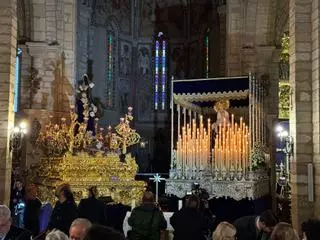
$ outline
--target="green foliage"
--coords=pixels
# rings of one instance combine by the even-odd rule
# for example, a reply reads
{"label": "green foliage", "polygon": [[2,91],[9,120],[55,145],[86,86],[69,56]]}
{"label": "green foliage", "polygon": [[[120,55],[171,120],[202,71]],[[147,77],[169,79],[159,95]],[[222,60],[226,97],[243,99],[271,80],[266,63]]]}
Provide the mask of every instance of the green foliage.
{"label": "green foliage", "polygon": [[265,154],[261,145],[258,141],[257,143],[254,144],[254,147],[252,151],[250,156],[250,160],[252,164],[252,170],[255,171],[266,168],[265,155]]}

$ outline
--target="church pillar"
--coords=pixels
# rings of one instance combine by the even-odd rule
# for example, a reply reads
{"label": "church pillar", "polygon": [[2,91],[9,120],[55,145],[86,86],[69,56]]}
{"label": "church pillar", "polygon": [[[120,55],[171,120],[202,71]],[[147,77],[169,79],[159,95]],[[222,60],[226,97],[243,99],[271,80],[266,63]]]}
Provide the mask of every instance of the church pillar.
{"label": "church pillar", "polygon": [[320,54],[320,6],[319,1],[312,1],[312,47],[312,89],[313,111],[313,160],[315,172],[315,216],[320,216],[320,70],[319,66]]}
{"label": "church pillar", "polygon": [[218,75],[222,76],[225,76],[226,70],[226,5],[224,4],[219,6],[218,7],[217,11],[218,9],[220,28],[220,74]]}
{"label": "church pillar", "polygon": [[289,20],[290,48],[290,83],[292,94],[292,106],[290,112],[290,135],[294,138],[293,157],[291,164],[292,206],[292,222],[294,227],[298,229],[301,222],[313,216],[314,205],[312,200],[308,199],[308,164],[313,162],[313,149],[312,142],[313,138],[312,119],[312,54],[311,47],[312,39],[311,34],[312,30],[311,26],[311,10],[312,0],[290,0]]}
{"label": "church pillar", "polygon": [[[47,50],[47,43],[41,42],[30,42],[26,43],[27,47],[28,47],[28,51],[31,57],[31,66],[38,72],[37,77],[41,78],[42,79],[44,72],[44,59],[43,59],[46,54]],[[41,91],[41,85],[44,83],[41,80],[40,84],[40,88],[37,92],[33,99],[30,99],[30,108],[41,109],[42,96]]]}
{"label": "church pillar", "polygon": [[10,194],[12,164],[9,149],[10,127],[13,127],[14,123],[14,114],[13,109],[14,91],[15,65],[17,38],[17,0],[1,0],[0,3],[0,77],[0,151],[1,155],[0,164],[0,203],[9,204]]}
{"label": "church pillar", "polygon": [[241,56],[240,51],[242,43],[241,38],[242,40],[242,30],[243,26],[242,21],[243,14],[242,13],[242,1],[238,0],[231,0],[227,1],[226,8],[226,17],[227,15],[226,22],[226,72],[227,76],[237,76],[241,74]]}

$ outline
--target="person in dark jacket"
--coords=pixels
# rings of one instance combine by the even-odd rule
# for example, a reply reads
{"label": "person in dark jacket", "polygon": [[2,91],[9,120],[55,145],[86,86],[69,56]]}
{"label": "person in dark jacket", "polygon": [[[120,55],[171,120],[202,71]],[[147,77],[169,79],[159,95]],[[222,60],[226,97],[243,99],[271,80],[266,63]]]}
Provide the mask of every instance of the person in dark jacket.
{"label": "person in dark jacket", "polygon": [[126,216],[126,213],[132,209],[128,206],[126,206],[121,203],[117,203],[112,201],[106,204],[105,213],[106,220],[105,225],[118,231],[122,233],[123,233],[123,222]]}
{"label": "person in dark jacket", "polygon": [[142,201],[142,205],[133,209],[131,215],[128,220],[129,225],[132,226],[132,230],[130,238],[133,240],[160,240],[160,231],[167,229],[167,223],[165,219],[163,214],[157,206],[156,206],[153,193],[147,190],[144,194]]}
{"label": "person in dark jacket", "polygon": [[27,187],[26,192],[26,205],[24,213],[24,227],[31,232],[33,237],[37,236],[39,233],[40,222],[39,221],[41,208],[42,204],[40,200],[37,197],[37,190],[35,185],[32,184]]}
{"label": "person in dark jacket", "polygon": [[174,229],[174,240],[196,240],[194,239],[200,240],[205,239],[205,233],[208,228],[206,219],[203,214],[199,211],[199,207],[200,201],[198,197],[193,195],[186,197],[186,202],[185,207],[174,213],[170,220],[171,225]]}
{"label": "person in dark jacket", "polygon": [[12,224],[11,213],[10,209],[6,206],[4,205],[0,205],[0,239],[3,240],[29,240],[31,239],[31,235],[27,230],[20,228],[17,227]]}
{"label": "person in dark jacket", "polygon": [[105,222],[105,215],[104,217],[105,209],[105,204],[101,201],[97,199],[98,192],[97,187],[93,186],[88,189],[89,193],[89,197],[86,199],[82,199],[79,204],[78,209],[78,217],[80,218],[84,218],[88,219],[91,223],[95,224],[99,224],[103,225]]}
{"label": "person in dark jacket", "polygon": [[235,221],[233,225],[236,227],[237,231],[237,240],[261,240],[268,239],[273,230],[274,226],[278,223],[278,221],[274,214],[273,214],[271,210],[268,210],[264,212],[259,216],[248,216],[240,218],[239,219]]}
{"label": "person in dark jacket", "polygon": [[12,212],[13,224],[18,227],[23,227],[23,218],[25,207],[25,190],[21,180],[16,180],[14,184],[14,186],[11,192],[11,201],[10,208]]}
{"label": "person in dark jacket", "polygon": [[50,220],[48,228],[49,230],[56,229],[60,230],[66,234],[68,235],[69,229],[73,220],[75,220],[77,216],[77,206],[74,200],[73,194],[68,186],[62,188],[59,192],[59,200],[56,204],[53,210]]}
{"label": "person in dark jacket", "polygon": [[320,233],[320,220],[318,219],[309,219],[301,224],[301,229],[303,236],[303,240],[314,240],[319,239]]}
{"label": "person in dark jacket", "polygon": [[125,237],[120,233],[111,228],[99,225],[92,225],[94,226],[90,227],[84,239],[85,240],[125,240]]}

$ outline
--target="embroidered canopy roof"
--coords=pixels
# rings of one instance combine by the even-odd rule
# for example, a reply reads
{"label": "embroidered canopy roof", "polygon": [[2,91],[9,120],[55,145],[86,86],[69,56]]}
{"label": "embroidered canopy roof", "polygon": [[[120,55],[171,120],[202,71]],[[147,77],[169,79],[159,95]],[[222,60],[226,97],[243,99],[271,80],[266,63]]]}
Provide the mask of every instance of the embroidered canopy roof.
{"label": "embroidered canopy roof", "polygon": [[201,109],[206,107],[213,106],[214,102],[224,99],[228,99],[230,102],[230,106],[235,107],[244,107],[249,105],[249,76],[244,76],[240,77],[226,77],[206,79],[175,80],[173,82],[173,99],[175,104],[178,104],[185,108],[193,110],[197,112],[201,111]]}

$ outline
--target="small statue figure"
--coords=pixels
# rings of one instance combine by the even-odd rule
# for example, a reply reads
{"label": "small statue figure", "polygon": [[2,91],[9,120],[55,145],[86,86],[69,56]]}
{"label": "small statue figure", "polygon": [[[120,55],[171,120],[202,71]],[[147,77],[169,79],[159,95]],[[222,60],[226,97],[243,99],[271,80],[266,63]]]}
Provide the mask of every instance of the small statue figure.
{"label": "small statue figure", "polygon": [[229,100],[221,100],[217,102],[216,102],[214,106],[214,109],[217,113],[217,119],[215,123],[214,122],[212,127],[213,129],[217,134],[219,125],[223,126],[224,123],[227,126],[230,122],[229,114],[227,111],[230,105]]}

